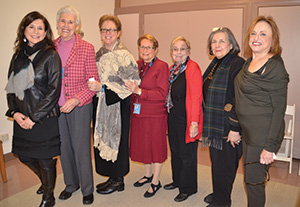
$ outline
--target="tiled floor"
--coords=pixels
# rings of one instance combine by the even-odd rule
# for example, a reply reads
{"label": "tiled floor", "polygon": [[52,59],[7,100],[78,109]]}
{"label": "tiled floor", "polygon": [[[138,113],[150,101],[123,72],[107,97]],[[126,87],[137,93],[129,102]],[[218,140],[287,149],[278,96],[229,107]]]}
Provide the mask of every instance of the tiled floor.
{"label": "tiled floor", "polygon": [[[104,207],[109,206],[126,206],[130,207],[147,206],[165,207],[172,206],[182,206],[186,207],[193,206],[206,206],[202,199],[211,191],[210,164],[208,152],[207,148],[199,147],[198,184],[198,193],[191,196],[188,200],[181,203],[177,203],[173,201],[174,197],[178,194],[178,190],[171,191],[159,190],[153,198],[147,199],[143,198],[143,193],[147,190],[148,186],[144,186],[140,188],[133,187],[132,184],[138,179],[143,176],[144,169],[143,165],[137,163],[131,162],[131,171],[125,178],[125,183],[126,187],[125,191],[106,196],[95,193],[95,202],[91,206],[100,206]],[[39,186],[38,178],[25,166],[18,161],[18,158],[10,161],[6,162],[6,168],[8,179],[7,183],[0,182],[0,207],[27,207],[38,206],[41,200],[41,196],[36,195],[35,192]],[[270,172],[271,176],[271,180],[268,184],[267,189],[267,207],[300,207],[300,176],[298,176],[298,169],[299,161],[295,160],[293,166],[293,170],[292,174],[288,174],[288,164],[276,161],[271,168]],[[242,207],[246,206],[246,197],[243,182],[242,168],[240,166],[232,194],[232,207]],[[77,190],[69,200],[65,201],[56,200],[56,207],[71,207],[82,206],[82,194]],[[161,183],[165,184],[171,181],[170,159],[164,164],[161,176]],[[60,165],[58,161],[58,176],[55,191],[55,197],[58,197],[59,193],[64,189],[63,178]],[[107,179],[94,174],[95,185]]]}

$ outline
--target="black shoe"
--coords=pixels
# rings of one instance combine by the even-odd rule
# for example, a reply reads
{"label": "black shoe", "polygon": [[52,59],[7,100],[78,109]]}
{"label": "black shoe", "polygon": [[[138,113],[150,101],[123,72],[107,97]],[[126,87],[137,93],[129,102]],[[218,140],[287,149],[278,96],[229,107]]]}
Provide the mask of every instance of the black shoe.
{"label": "black shoe", "polygon": [[63,190],[59,196],[60,201],[61,200],[67,200],[68,199],[73,195],[71,194],[79,189],[79,186],[75,191],[71,192],[67,192],[66,190]]}
{"label": "black shoe", "polygon": [[46,200],[43,199],[39,207],[53,207],[55,204],[55,199],[56,198],[52,197]]}
{"label": "black shoe", "polygon": [[183,193],[179,193],[174,199],[174,201],[179,202],[181,202],[185,200],[189,197],[189,194]]}
{"label": "black shoe", "polygon": [[93,193],[87,196],[83,196],[83,204],[85,205],[92,204],[94,200],[94,198]]}
{"label": "black shoe", "polygon": [[211,204],[213,200],[213,193],[212,193],[208,195],[204,198],[204,202],[209,203],[207,204]]}
{"label": "black shoe", "polygon": [[36,194],[39,194],[37,195],[43,194],[43,185],[41,185],[36,192]]}
{"label": "black shoe", "polygon": [[117,182],[111,181],[110,184],[104,187],[100,188],[99,188],[95,191],[100,194],[110,194],[116,191],[123,191],[125,189],[125,185],[124,182]]}
{"label": "black shoe", "polygon": [[150,185],[152,189],[153,192],[151,193],[147,191],[145,192],[144,197],[147,198],[154,196],[158,190],[162,187],[160,181],[159,181],[158,185],[155,185],[151,183],[151,185]]}
{"label": "black shoe", "polygon": [[164,188],[166,190],[172,190],[178,187],[174,185],[174,182],[164,185],[163,189]]}
{"label": "black shoe", "polygon": [[[147,183],[151,183],[152,182],[153,174],[151,177],[147,177],[145,176],[133,184],[135,187],[140,187]],[[144,180],[142,179],[147,179],[143,182],[139,182],[140,180]]]}
{"label": "black shoe", "polygon": [[231,207],[231,203],[226,205],[218,205],[214,204],[210,203],[212,204],[207,205],[207,207]]}
{"label": "black shoe", "polygon": [[100,183],[96,185],[96,189],[98,189],[106,186],[109,185],[112,179],[113,178],[109,178],[107,181]]}

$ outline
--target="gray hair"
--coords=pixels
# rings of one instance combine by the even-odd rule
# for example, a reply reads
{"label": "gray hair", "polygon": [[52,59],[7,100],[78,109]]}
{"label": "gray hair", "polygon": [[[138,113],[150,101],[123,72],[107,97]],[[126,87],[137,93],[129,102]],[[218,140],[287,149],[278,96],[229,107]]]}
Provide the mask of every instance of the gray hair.
{"label": "gray hair", "polygon": [[212,31],[209,36],[207,43],[207,48],[210,55],[214,55],[213,54],[211,47],[211,44],[213,37],[216,33],[226,33],[228,35],[228,39],[230,43],[231,45],[232,43],[232,48],[229,52],[229,53],[234,54],[238,54],[240,52],[240,48],[233,34],[229,28],[225,27],[216,27],[212,29]]}
{"label": "gray hair", "polygon": [[56,18],[56,19],[58,22],[62,13],[74,14],[75,16],[75,21],[76,25],[80,25],[81,22],[80,17],[79,11],[75,8],[69,5],[65,6],[58,10]]}

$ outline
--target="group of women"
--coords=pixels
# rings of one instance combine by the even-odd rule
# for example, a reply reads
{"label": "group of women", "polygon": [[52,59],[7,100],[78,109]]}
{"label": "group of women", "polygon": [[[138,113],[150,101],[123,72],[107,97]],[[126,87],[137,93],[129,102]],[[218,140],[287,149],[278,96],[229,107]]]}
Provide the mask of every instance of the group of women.
{"label": "group of women", "polygon": [[168,68],[168,64],[156,57],[159,45],[154,36],[147,34],[137,40],[140,60],[136,61],[120,40],[122,26],[117,16],[105,15],[99,19],[99,28],[103,45],[95,55],[94,47],[77,34],[80,24],[80,17],[77,10],[69,5],[60,9],[57,14],[57,28],[60,36],[53,42],[52,30],[46,18],[38,12],[31,12],[24,17],[18,28],[18,33],[8,75],[7,93],[8,109],[6,115],[14,119],[13,151],[39,178],[42,184],[36,194],[43,194],[40,207],[48,207],[56,205],[53,193],[56,177],[56,157],[60,155],[66,188],[60,194],[59,199],[64,200],[69,199],[75,191],[80,188],[83,196],[83,204],[91,204],[94,200],[93,192],[94,188],[91,158],[91,122],[93,118],[95,164],[97,173],[108,178],[105,182],[95,185],[98,194],[108,194],[125,189],[124,177],[129,171],[129,158],[145,165],[145,175],[133,184],[136,188],[151,183],[143,197],[153,197],[162,186],[159,177],[163,163],[167,158],[167,132],[171,153],[172,182],[163,186],[166,191],[178,188],[179,194],[173,199],[177,202],[181,202],[197,192],[197,160],[198,140],[209,146],[211,162],[213,192],[204,198],[209,207],[220,207],[231,206],[231,192],[243,147],[245,180],[249,206],[265,206],[265,180],[268,169],[273,160],[273,154],[278,151],[283,137],[284,127],[284,117],[287,95],[287,86],[289,79],[280,55],[279,32],[274,20],[270,17],[259,16],[250,26],[245,41],[245,54],[250,57],[246,62],[238,55],[240,48],[231,30],[225,27],[214,28],[209,36],[207,48],[213,59],[202,76],[199,65],[190,58],[191,45],[189,41],[180,35],[171,42],[170,51],[174,64]]}

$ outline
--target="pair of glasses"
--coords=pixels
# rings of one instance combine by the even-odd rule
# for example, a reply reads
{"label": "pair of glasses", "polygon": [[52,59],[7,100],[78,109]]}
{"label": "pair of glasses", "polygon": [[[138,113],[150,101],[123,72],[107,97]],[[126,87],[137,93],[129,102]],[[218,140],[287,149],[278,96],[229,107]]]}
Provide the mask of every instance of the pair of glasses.
{"label": "pair of glasses", "polygon": [[173,48],[172,51],[174,52],[178,52],[178,51],[182,52],[188,49],[186,48]]}
{"label": "pair of glasses", "polygon": [[[264,165],[265,174],[264,179],[264,181],[262,182],[254,183],[250,183],[246,182],[246,184],[251,185],[253,186],[266,184],[270,179],[270,176],[269,171],[270,165]],[[246,165],[261,164],[259,161],[254,161],[256,162],[249,162],[244,164],[244,167],[248,166]]]}
{"label": "pair of glasses", "polygon": [[150,50],[154,49],[154,47],[150,46],[140,46],[138,47],[142,50],[146,50],[145,49],[149,51]]}
{"label": "pair of glasses", "polygon": [[214,27],[213,29],[212,27],[212,32],[215,32],[223,29],[223,27]]}
{"label": "pair of glasses", "polygon": [[109,28],[111,29],[101,29],[99,30],[103,33],[111,32],[110,33],[117,31],[117,29],[113,29]]}

